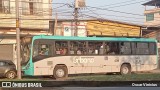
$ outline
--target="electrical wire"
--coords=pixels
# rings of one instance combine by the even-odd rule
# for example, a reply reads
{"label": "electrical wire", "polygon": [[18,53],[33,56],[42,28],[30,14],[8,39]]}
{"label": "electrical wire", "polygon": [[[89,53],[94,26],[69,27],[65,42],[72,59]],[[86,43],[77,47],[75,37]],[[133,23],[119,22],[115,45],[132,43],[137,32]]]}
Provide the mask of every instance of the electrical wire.
{"label": "electrical wire", "polygon": [[101,8],[89,6],[86,7],[93,8],[99,10],[112,11],[113,12],[126,14],[135,15],[140,16],[144,16],[144,15],[132,13],[125,12],[113,10]]}
{"label": "electrical wire", "polygon": [[69,4],[63,4],[63,5],[53,8],[54,9],[62,8],[63,7]]}
{"label": "electrical wire", "polygon": [[[93,13],[102,19],[105,19],[100,17],[103,17],[98,14],[92,11],[92,13]],[[132,18],[130,17],[124,17],[127,18]],[[137,22],[139,21],[135,21],[133,22]],[[114,16],[113,14],[112,16]],[[142,17],[141,19],[143,19]],[[90,9],[90,11],[91,11],[91,10]],[[107,16],[108,16],[108,15],[107,14]],[[116,17],[117,17],[117,16],[116,15]],[[120,16],[119,15],[119,17],[120,17]],[[125,19],[125,21],[126,21],[126,20]]]}
{"label": "electrical wire", "polygon": [[101,18],[104,19],[103,17],[89,9],[90,8],[87,8],[89,11]]}
{"label": "electrical wire", "polygon": [[[104,19],[104,18],[102,18],[103,17],[98,14],[98,13],[93,12],[92,10],[89,9],[89,8],[87,8],[91,12],[94,14],[99,17],[98,18]],[[137,22],[137,21],[134,21],[134,22]],[[93,16],[92,17],[93,17]],[[95,18],[95,17],[94,17]],[[97,17],[96,18],[97,18]],[[125,20],[126,21],[126,20]]]}
{"label": "electrical wire", "polygon": [[140,3],[145,1],[147,0],[142,0],[144,1],[140,1],[131,3],[123,4],[115,6],[111,6],[103,9],[113,8],[122,7],[135,4]]}
{"label": "electrical wire", "polygon": [[[98,17],[85,14],[83,15],[86,16],[97,19],[97,20],[101,21],[105,20],[104,21],[106,20],[113,21],[113,20],[106,19],[102,19]],[[128,22],[137,22],[139,21],[127,20],[123,20],[123,22],[127,23]],[[120,22],[119,20],[118,22]],[[121,20],[121,22],[122,22],[122,21]]]}
{"label": "electrical wire", "polygon": [[135,1],[137,0],[126,0],[128,1],[121,2],[110,4],[99,6],[97,7],[102,7],[111,6],[119,4],[122,4]]}

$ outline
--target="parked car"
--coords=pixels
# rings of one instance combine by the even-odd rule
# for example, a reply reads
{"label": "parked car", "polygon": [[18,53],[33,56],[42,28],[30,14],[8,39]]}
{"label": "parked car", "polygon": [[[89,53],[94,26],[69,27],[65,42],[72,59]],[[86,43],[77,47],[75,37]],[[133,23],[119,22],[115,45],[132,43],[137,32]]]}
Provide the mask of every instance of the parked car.
{"label": "parked car", "polygon": [[11,61],[9,60],[0,60],[0,76],[3,77],[7,77],[9,79],[13,79],[17,76],[16,72],[17,73],[15,64]]}

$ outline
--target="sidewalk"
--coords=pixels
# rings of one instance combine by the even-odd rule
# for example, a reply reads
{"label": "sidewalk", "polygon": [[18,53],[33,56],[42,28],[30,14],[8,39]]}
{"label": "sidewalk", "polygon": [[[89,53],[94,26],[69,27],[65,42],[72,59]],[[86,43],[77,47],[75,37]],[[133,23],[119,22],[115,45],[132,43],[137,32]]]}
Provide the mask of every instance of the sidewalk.
{"label": "sidewalk", "polygon": [[135,72],[138,73],[142,74],[145,73],[149,73],[158,74],[159,73],[160,75],[160,69],[154,69],[156,70],[144,71]]}
{"label": "sidewalk", "polygon": [[160,73],[160,69],[154,69],[156,70],[148,71],[151,73]]}

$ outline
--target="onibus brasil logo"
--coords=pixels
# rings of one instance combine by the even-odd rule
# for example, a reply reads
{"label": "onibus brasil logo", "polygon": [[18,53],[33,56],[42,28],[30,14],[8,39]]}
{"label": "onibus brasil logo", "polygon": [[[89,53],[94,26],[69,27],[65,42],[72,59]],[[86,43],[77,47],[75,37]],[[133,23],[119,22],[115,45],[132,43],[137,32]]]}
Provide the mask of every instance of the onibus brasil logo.
{"label": "onibus brasil logo", "polygon": [[42,84],[41,83],[37,83],[27,82],[2,82],[2,87],[6,88],[15,87],[42,87]]}

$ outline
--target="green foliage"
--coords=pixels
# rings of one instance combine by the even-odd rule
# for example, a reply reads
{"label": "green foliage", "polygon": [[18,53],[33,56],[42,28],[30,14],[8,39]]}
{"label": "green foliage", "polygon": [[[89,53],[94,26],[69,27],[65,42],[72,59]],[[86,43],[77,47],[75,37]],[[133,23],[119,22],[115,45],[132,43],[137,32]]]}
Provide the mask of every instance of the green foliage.
{"label": "green foliage", "polygon": [[73,81],[71,80],[78,81],[145,81],[158,80],[159,82],[160,78],[160,74],[133,74],[129,75],[94,75],[80,76],[72,77],[68,80],[70,80]]}

